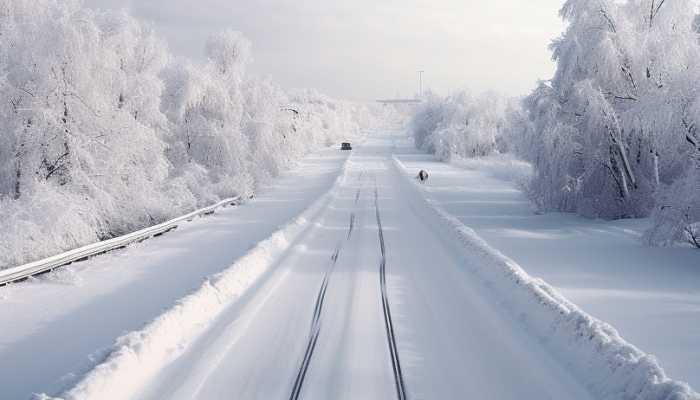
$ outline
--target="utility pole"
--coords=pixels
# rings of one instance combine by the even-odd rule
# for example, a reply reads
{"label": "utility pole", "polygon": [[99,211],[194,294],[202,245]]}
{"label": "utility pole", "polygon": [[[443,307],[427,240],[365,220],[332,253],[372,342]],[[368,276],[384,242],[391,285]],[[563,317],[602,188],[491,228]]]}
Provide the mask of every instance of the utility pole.
{"label": "utility pole", "polygon": [[423,94],[423,73],[426,71],[422,70],[420,70],[418,71],[419,75],[419,98],[421,98],[422,100]]}

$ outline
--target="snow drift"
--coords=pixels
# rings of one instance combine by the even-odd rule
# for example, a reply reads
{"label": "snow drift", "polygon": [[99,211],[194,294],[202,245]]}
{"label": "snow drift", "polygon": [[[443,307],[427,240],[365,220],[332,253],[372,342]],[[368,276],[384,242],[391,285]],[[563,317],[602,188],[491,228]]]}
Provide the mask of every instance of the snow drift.
{"label": "snow drift", "polygon": [[[432,221],[437,216],[442,223],[436,227],[445,237],[458,238],[457,250],[464,256],[465,264],[499,300],[513,317],[521,321],[525,329],[537,337],[544,347],[550,351],[560,363],[579,379],[591,393],[602,400],[699,400],[700,396],[685,383],[672,380],[667,376],[654,357],[643,352],[624,340],[613,327],[587,314],[565,298],[543,280],[531,277],[516,263],[489,245],[472,230],[434,203],[421,196],[405,196],[409,199],[420,198],[421,204],[415,209],[423,211]],[[394,156],[394,166],[405,174],[405,166]],[[406,190],[421,190],[417,186],[405,181]]]}
{"label": "snow drift", "polygon": [[468,158],[454,157],[449,163],[453,165],[467,170],[478,171],[485,171],[490,175],[498,179],[514,183],[519,188],[527,189],[529,183],[532,178],[533,172],[532,165],[515,157],[510,153],[503,153],[501,154],[494,154],[486,157]]}

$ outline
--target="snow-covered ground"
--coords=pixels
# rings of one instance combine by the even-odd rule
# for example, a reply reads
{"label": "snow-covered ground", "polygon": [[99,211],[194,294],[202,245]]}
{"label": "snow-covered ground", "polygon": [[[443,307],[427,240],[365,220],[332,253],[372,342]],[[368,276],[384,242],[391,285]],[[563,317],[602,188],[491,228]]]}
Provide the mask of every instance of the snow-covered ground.
{"label": "snow-covered ground", "polygon": [[294,171],[285,174],[260,191],[255,199],[239,207],[222,209],[211,216],[180,225],[178,229],[162,237],[61,269],[32,281],[0,288],[0,399],[25,399],[35,392],[57,393],[69,386],[86,371],[102,360],[117,338],[127,332],[139,329],[177,301],[200,286],[205,278],[226,268],[259,242],[296,216],[314,200],[330,188],[342,169],[347,156],[330,147],[304,159]]}
{"label": "snow-covered ground", "polygon": [[[68,399],[110,399],[137,398],[154,399],[229,398],[233,395],[242,399],[293,398],[296,386],[301,399],[388,399],[397,396],[396,381],[402,379],[411,398],[458,398],[466,394],[491,399],[548,398],[592,399],[585,379],[577,379],[568,368],[563,368],[534,335],[527,335],[520,322],[502,309],[500,300],[465,269],[460,247],[453,237],[438,232],[435,218],[425,214],[420,193],[404,178],[392,159],[393,136],[383,135],[357,146],[335,188],[306,211],[295,225],[285,227],[271,238],[282,237],[285,245],[267,253],[250,252],[260,263],[236,262],[226,277],[216,278],[182,303],[186,309],[193,308],[215,288],[217,293],[226,293],[238,274],[247,275],[241,268],[252,270],[267,265],[244,296],[232,298],[227,307],[207,305],[200,308],[201,331],[193,335],[191,330],[164,331],[155,323],[121,341],[104,364],[87,374],[77,386],[62,395]],[[392,373],[392,358],[382,296],[381,269],[383,254],[386,261],[387,297],[398,350],[397,373]],[[160,318],[173,327],[189,324],[187,312],[175,307]],[[168,335],[180,335],[173,341]]]}
{"label": "snow-covered ground", "polygon": [[412,152],[398,156],[412,176],[421,168],[430,171],[430,179],[425,188],[427,196],[476,232],[491,245],[521,265],[530,275],[541,277],[588,313],[613,325],[623,337],[646,352],[654,354],[670,377],[688,382],[695,388],[700,387],[700,253],[692,248],[649,248],[638,240],[650,222],[643,220],[604,221],[557,213],[537,215],[531,204],[509,179],[521,177],[523,168],[518,165],[504,165],[503,158],[451,165],[437,161],[433,156]]}
{"label": "snow-covered ground", "polygon": [[[34,391],[69,399],[185,399],[198,398],[385,399],[394,398],[441,399],[470,397],[494,399],[700,399],[688,386],[668,378],[656,361],[624,340],[637,340],[626,331],[621,338],[613,328],[583,311],[546,283],[530,277],[516,262],[504,256],[491,235],[487,243],[464,224],[466,216],[512,220],[511,232],[527,231],[515,221],[531,215],[527,204],[509,184],[478,172],[439,163],[429,156],[419,155],[400,131],[377,135],[356,146],[351,156],[332,149],[305,160],[302,167],[261,192],[257,200],[187,225],[167,236],[57,272],[53,277],[9,287],[3,294],[0,324],[14,327],[0,332],[0,383],[2,398],[25,398]],[[431,171],[429,184],[421,186],[410,180],[418,167]],[[488,205],[499,207],[500,215],[489,214]],[[673,370],[670,378],[690,380]],[[519,214],[508,210],[507,204],[520,207]],[[488,225],[478,225],[479,232],[488,233]],[[573,291],[574,300],[587,298]]]}

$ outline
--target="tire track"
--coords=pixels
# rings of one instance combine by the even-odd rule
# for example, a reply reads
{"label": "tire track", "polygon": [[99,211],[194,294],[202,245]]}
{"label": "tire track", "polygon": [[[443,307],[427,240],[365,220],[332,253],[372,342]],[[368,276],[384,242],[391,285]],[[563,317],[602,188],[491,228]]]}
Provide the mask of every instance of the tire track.
{"label": "tire track", "polygon": [[350,240],[351,238],[355,223],[355,221],[356,217],[355,212],[352,212],[350,216],[350,221],[348,231],[347,240]]}
{"label": "tire track", "polygon": [[378,189],[375,181],[375,192],[374,190],[376,218],[378,229],[378,234],[381,254],[380,269],[380,282],[384,317],[387,336],[388,345],[390,353],[398,400],[407,400],[405,384],[402,371],[396,341],[393,321],[389,304],[388,299],[386,283],[386,250],[379,206],[378,197]]}
{"label": "tire track", "polygon": [[[316,299],[309,337],[303,359],[295,380],[289,400],[298,400],[300,397],[305,378],[317,343],[321,328],[321,317],[326,294],[330,279],[341,253],[344,244],[351,239],[352,234],[355,224],[356,215],[354,211],[350,213],[350,219],[346,241],[341,241],[337,246],[331,257],[332,262],[330,266],[326,271]],[[355,205],[359,202],[362,188],[358,188],[355,197]],[[360,181],[363,175],[360,174]]]}
{"label": "tire track", "polygon": [[330,278],[339,257],[342,246],[341,242],[336,248],[331,257],[332,262],[330,267],[326,272],[317,296],[311,327],[311,332],[302,363],[297,375],[289,400],[295,400],[299,399],[306,374],[308,370],[312,356],[316,346],[321,327],[321,315]]}

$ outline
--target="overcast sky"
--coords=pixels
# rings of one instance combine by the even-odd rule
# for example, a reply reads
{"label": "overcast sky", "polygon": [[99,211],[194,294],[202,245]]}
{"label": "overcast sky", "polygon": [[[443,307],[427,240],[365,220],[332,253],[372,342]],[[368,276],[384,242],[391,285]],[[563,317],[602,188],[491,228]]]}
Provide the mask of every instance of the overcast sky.
{"label": "overcast sky", "polygon": [[414,95],[418,90],[418,70],[425,70],[425,85],[439,93],[466,87],[476,92],[493,89],[511,95],[525,94],[533,88],[538,78],[551,78],[554,68],[547,45],[564,29],[558,15],[562,0],[237,0],[84,0],[92,8],[128,9],[134,16],[152,22],[159,33],[166,38],[173,53],[202,60],[204,39],[211,33],[229,27],[242,32],[253,42],[254,73],[273,76],[274,81],[286,88],[314,87],[332,96],[361,100]]}

